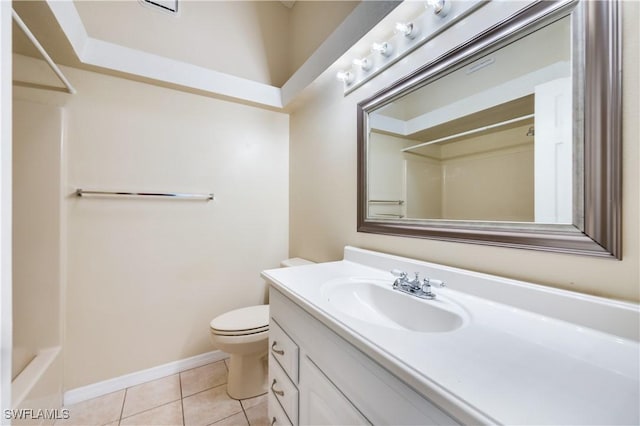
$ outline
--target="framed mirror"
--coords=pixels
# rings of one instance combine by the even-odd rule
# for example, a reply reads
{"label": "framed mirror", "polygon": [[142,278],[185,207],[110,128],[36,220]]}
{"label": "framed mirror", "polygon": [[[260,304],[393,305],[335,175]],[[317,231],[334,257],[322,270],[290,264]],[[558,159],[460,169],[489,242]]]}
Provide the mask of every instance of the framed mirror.
{"label": "framed mirror", "polygon": [[406,77],[358,104],[358,232],[365,232],[617,258],[621,258],[620,218],[621,214],[621,47],[618,2],[612,1],[546,1],[533,4]]}

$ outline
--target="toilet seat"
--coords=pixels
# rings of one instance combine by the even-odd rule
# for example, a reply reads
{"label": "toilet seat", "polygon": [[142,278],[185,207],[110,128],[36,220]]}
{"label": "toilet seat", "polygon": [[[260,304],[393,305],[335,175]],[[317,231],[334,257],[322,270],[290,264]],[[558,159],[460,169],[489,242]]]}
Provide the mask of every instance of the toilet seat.
{"label": "toilet seat", "polygon": [[237,309],[221,315],[213,319],[210,323],[211,333],[222,336],[242,336],[267,332],[269,328],[269,305],[258,305]]}

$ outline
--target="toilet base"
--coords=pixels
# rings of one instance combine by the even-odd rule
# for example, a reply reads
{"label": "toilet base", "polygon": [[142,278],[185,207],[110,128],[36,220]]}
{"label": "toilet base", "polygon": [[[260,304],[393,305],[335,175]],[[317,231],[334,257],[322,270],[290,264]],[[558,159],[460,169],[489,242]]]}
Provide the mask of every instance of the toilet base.
{"label": "toilet base", "polygon": [[230,397],[234,399],[245,399],[255,397],[266,393],[268,389],[267,384],[268,369],[267,360],[267,351],[251,354],[231,354],[230,359],[227,386],[227,392]]}

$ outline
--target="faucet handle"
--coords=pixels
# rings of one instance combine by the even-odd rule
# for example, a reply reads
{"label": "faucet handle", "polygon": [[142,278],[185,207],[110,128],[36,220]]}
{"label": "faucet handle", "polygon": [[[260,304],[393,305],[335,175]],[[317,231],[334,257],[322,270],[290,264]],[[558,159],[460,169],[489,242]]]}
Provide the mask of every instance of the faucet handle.
{"label": "faucet handle", "polygon": [[428,283],[430,285],[436,287],[445,287],[446,285],[444,281],[436,279],[425,279]]}
{"label": "faucet handle", "polygon": [[421,287],[422,291],[428,296],[433,296],[429,298],[435,298],[435,294],[431,292],[431,287],[445,287],[445,283],[441,280],[427,278],[423,278],[423,283]]}
{"label": "faucet handle", "polygon": [[407,273],[402,271],[398,269],[392,269],[390,272],[392,275],[398,278],[405,278],[407,277]]}

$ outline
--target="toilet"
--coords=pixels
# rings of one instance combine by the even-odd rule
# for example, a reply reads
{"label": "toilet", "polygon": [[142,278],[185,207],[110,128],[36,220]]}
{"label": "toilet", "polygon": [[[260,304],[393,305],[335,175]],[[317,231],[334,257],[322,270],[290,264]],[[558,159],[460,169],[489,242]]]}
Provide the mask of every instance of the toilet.
{"label": "toilet", "polygon": [[[236,399],[246,399],[267,393],[267,368],[269,317],[269,305],[258,305],[238,309],[219,315],[210,322],[210,337],[214,346],[230,355],[230,360],[227,384],[227,392],[230,397]],[[281,261],[281,267],[299,266],[314,263],[298,257]]]}

